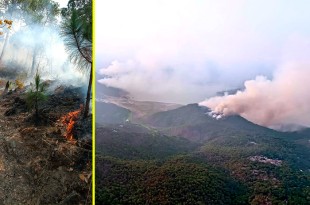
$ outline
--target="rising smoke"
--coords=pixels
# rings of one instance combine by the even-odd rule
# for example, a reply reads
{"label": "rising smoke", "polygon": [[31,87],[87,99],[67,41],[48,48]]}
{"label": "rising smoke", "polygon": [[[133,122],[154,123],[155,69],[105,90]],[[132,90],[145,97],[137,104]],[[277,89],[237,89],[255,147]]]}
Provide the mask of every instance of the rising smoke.
{"label": "rising smoke", "polygon": [[258,76],[253,80],[249,80],[244,83],[245,90],[239,91],[235,94],[215,97],[210,98],[200,103],[200,105],[210,107],[217,115],[215,116],[222,115],[226,116],[233,115],[239,115],[257,124],[284,131],[289,130],[295,130],[305,126],[310,127],[310,95],[309,91],[310,83],[309,79],[310,73],[310,63],[292,63],[284,65],[275,72],[272,79],[268,79],[263,76]]}
{"label": "rising smoke", "polygon": [[[4,68],[15,72],[14,78],[18,79],[22,78],[25,83],[28,83],[33,80],[34,72],[39,71],[43,79],[55,80],[70,85],[80,86],[86,83],[86,79],[83,73],[78,72],[68,59],[68,55],[65,50],[64,42],[60,34],[60,21],[50,24],[45,24],[45,25],[28,21],[26,25],[18,18],[12,18],[13,22],[12,28],[9,32],[9,40],[4,52],[4,53],[1,63]],[[5,41],[6,33],[0,37],[0,53],[3,48]],[[25,13],[21,14],[20,15],[16,11],[14,16],[25,18]]]}

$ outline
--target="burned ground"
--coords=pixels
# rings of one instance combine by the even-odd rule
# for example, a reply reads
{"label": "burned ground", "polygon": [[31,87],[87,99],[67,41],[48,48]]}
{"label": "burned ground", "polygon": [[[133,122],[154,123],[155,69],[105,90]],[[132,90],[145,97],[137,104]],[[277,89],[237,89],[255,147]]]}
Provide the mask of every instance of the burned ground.
{"label": "burned ground", "polygon": [[32,112],[27,109],[25,98],[25,89],[10,91],[0,97],[0,103],[0,204],[91,204],[91,116],[84,120],[80,115],[74,125],[73,129],[74,141],[69,141],[65,138],[67,125],[61,122],[61,118],[69,113],[80,109],[84,96],[79,88],[58,86],[49,93],[48,100],[40,105],[40,118],[39,123],[35,123]]}

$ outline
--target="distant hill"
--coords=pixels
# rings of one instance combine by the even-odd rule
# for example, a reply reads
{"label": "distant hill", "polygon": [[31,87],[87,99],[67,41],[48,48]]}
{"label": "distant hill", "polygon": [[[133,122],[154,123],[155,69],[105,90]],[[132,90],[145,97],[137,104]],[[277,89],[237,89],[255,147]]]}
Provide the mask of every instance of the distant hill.
{"label": "distant hill", "polygon": [[103,102],[106,102],[111,103],[129,110],[132,114],[131,118],[130,120],[134,122],[139,122],[149,116],[155,113],[160,112],[171,110],[183,106],[181,105],[170,103],[157,102],[147,101],[138,101],[131,99],[127,97],[106,97]]}
{"label": "distant hill", "polygon": [[205,141],[215,137],[222,136],[229,136],[237,134],[248,134],[252,133],[261,134],[272,134],[276,131],[254,124],[239,116],[232,116],[224,117],[220,119],[215,119],[209,115],[210,109],[206,107],[200,106],[197,104],[190,104],[176,109],[163,112],[156,113],[149,117],[145,122],[147,124],[162,131],[164,134],[171,135],[180,136],[196,141]]}
{"label": "distant hill", "polygon": [[121,89],[116,88],[112,87],[109,87],[103,84],[96,81],[96,98],[98,99],[105,98],[107,96],[120,97],[124,97],[129,95],[129,93]]}
{"label": "distant hill", "polygon": [[130,115],[131,112],[127,109],[120,107],[114,104],[102,102],[98,102],[97,100],[96,105],[96,123],[99,124],[108,124],[123,123],[127,121],[129,119]]}
{"label": "distant hill", "polygon": [[122,123],[127,120],[133,122],[139,122],[143,119],[155,113],[165,111],[171,110],[182,106],[182,105],[171,103],[156,102],[148,101],[138,101],[131,98],[127,92],[117,88],[109,87],[97,82],[96,86],[96,115],[97,123],[100,124]]}
{"label": "distant hill", "polygon": [[243,88],[235,88],[237,89],[232,89],[228,90],[220,91],[216,93],[217,96],[232,95],[236,94],[238,91],[242,91],[245,89]]}

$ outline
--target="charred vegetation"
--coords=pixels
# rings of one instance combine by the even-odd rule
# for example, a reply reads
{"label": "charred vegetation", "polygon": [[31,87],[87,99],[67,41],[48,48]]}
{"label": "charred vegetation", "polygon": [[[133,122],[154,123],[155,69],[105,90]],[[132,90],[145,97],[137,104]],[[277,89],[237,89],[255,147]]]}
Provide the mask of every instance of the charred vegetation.
{"label": "charred vegetation", "polygon": [[[86,204],[91,203],[91,119],[83,119],[80,112],[83,99],[82,89],[78,87],[59,85],[55,86],[56,81],[50,82],[44,81],[41,83],[50,84],[47,86],[48,94],[48,100],[39,102],[38,111],[38,115],[34,112],[29,112],[26,100],[27,98],[27,86],[22,89],[14,87],[0,98],[1,132],[2,136],[0,140],[0,152],[2,157],[1,164],[4,168],[1,171],[0,176],[2,183],[0,186],[0,199],[4,200],[5,204],[16,203],[32,204],[36,203],[43,204],[60,203],[67,204],[78,203],[82,202]],[[75,117],[70,119],[72,111],[76,113]],[[53,90],[49,89],[53,86],[57,87]],[[7,188],[5,193],[2,188]],[[15,180],[17,176],[20,180]]]}

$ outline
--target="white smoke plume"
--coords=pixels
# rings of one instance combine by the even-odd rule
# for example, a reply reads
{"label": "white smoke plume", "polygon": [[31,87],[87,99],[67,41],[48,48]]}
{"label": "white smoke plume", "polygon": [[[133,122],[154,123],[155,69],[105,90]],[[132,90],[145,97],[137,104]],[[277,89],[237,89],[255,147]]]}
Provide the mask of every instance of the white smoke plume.
{"label": "white smoke plume", "polygon": [[284,65],[275,72],[272,79],[268,79],[263,76],[258,76],[253,80],[249,80],[244,83],[245,90],[236,92],[236,94],[210,98],[200,103],[201,106],[206,106],[212,109],[213,112],[225,115],[225,116],[234,115],[239,115],[257,124],[280,130],[295,129],[306,126],[310,128],[310,91],[309,93],[310,82],[309,78],[310,74],[310,63],[292,63]]}

